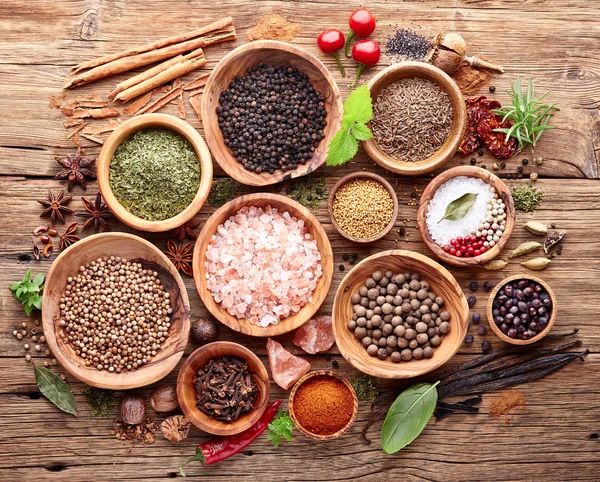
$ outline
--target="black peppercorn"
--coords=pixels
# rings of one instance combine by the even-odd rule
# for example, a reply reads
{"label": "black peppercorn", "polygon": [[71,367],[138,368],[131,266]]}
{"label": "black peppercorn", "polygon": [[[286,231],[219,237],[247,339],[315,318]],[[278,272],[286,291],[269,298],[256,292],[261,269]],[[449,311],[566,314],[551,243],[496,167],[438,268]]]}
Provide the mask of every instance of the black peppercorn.
{"label": "black peppercorn", "polygon": [[524,169],[522,166],[519,166],[517,169],[518,172],[521,173],[525,170]]}
{"label": "black peppercorn", "polygon": [[481,148],[477,151],[479,156],[483,156],[484,154],[484,150]]}
{"label": "black peppercorn", "polygon": [[350,258],[349,257],[348,253],[344,253],[342,256],[342,258],[345,262],[346,261]]}
{"label": "black peppercorn", "polygon": [[500,167],[501,169],[505,169],[506,168],[506,164],[505,162],[501,162]]}
{"label": "black peppercorn", "polygon": [[497,88],[493,85],[490,85],[489,87],[489,91],[490,93],[494,93],[496,89]]}
{"label": "black peppercorn", "polygon": [[339,271],[344,271],[345,269],[344,265],[340,264],[339,267]]}
{"label": "black peppercorn", "polygon": [[487,281],[486,281],[483,286],[484,291],[486,292],[490,292],[493,286],[491,282]]}
{"label": "black peppercorn", "polygon": [[336,360],[332,360],[332,367],[337,368],[339,367],[339,362]]}
{"label": "black peppercorn", "polygon": [[475,165],[477,161],[476,158],[472,157],[470,160],[470,164],[473,165]]}
{"label": "black peppercorn", "polygon": [[479,288],[479,286],[478,282],[474,281],[469,284],[470,291],[476,292]]}

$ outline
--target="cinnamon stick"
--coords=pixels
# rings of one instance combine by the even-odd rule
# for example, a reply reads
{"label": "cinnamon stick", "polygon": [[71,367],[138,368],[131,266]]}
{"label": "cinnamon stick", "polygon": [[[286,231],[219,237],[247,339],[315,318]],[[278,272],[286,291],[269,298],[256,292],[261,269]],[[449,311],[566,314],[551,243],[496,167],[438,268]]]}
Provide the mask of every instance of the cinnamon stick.
{"label": "cinnamon stick", "polygon": [[199,97],[197,96],[193,96],[189,97],[189,102],[197,115],[199,120],[202,120],[202,115],[201,102]]}
{"label": "cinnamon stick", "polygon": [[174,99],[183,92],[182,86],[180,86],[175,88],[164,94],[155,101],[141,109],[136,115],[140,115],[157,111],[159,109]]}
{"label": "cinnamon stick", "polygon": [[75,109],[73,113],[73,118],[86,118],[91,117],[97,119],[101,119],[111,117],[119,117],[119,110],[115,108],[97,108],[95,109],[91,109]]}
{"label": "cinnamon stick", "polygon": [[78,74],[67,77],[63,86],[66,89],[82,85],[143,66],[161,61],[168,58],[193,50],[217,43],[236,39],[235,29],[232,28],[218,31],[211,35],[164,47],[160,49],[148,51],[137,55],[121,58]]}
{"label": "cinnamon stick", "polygon": [[122,122],[118,119],[110,119],[108,124],[100,126],[89,126],[84,130],[83,134],[88,135],[93,135],[93,136],[109,132],[111,132],[117,128]]}
{"label": "cinnamon stick", "polygon": [[187,116],[184,103],[183,100],[183,89],[182,91],[178,98],[178,114],[180,119],[186,120]]}
{"label": "cinnamon stick", "polygon": [[83,132],[79,134],[81,135],[80,136],[98,144],[103,145],[105,140],[98,136],[86,134],[87,133]]}
{"label": "cinnamon stick", "polygon": [[81,125],[80,125],[72,130],[67,134],[66,139],[69,139],[86,127],[87,125],[88,124],[83,121],[82,121]]}
{"label": "cinnamon stick", "polygon": [[233,21],[231,17],[227,17],[195,30],[171,37],[158,40],[142,46],[133,48],[84,62],[74,67],[71,71],[74,74],[85,69],[89,69],[115,61],[123,58],[132,56],[171,45],[178,44],[205,34],[230,27],[233,28]]}
{"label": "cinnamon stick", "polygon": [[127,107],[124,109],[124,113],[130,116],[134,115],[151,101],[152,93],[154,92],[149,92],[139,98]]}
{"label": "cinnamon stick", "polygon": [[206,73],[208,74],[203,74],[198,77],[195,79],[187,83],[183,86],[184,91],[198,89],[205,86],[207,82],[210,75],[210,74]]}

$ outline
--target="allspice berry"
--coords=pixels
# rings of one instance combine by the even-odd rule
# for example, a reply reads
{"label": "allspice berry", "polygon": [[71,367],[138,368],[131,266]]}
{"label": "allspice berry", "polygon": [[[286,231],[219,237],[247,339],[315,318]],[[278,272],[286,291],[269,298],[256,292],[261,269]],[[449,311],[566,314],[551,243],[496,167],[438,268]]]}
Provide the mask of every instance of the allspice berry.
{"label": "allspice berry", "polygon": [[201,318],[192,323],[190,331],[193,342],[199,345],[204,345],[216,341],[219,335],[220,330],[218,324],[212,319]]}
{"label": "allspice berry", "polygon": [[170,412],[178,408],[179,404],[175,385],[163,385],[153,390],[150,396],[150,403],[152,407],[156,412],[163,413]]}
{"label": "allspice berry", "polygon": [[123,398],[120,403],[119,408],[119,415],[123,423],[131,425],[139,425],[144,419],[146,410],[145,401],[142,397],[131,395]]}

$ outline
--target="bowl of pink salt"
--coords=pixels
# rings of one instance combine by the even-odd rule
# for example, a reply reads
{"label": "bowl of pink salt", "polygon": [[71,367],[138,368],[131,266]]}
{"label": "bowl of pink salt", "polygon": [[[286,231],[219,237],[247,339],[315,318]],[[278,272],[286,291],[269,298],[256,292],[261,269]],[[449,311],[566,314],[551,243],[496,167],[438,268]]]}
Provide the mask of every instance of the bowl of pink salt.
{"label": "bowl of pink salt", "polygon": [[235,331],[254,336],[272,337],[294,330],[306,322],[315,314],[327,295],[333,277],[333,254],[329,240],[323,228],[314,215],[300,204],[284,196],[264,193],[257,193],[234,199],[217,210],[208,220],[199,236],[194,249],[193,267],[195,284],[203,303],[218,320]]}

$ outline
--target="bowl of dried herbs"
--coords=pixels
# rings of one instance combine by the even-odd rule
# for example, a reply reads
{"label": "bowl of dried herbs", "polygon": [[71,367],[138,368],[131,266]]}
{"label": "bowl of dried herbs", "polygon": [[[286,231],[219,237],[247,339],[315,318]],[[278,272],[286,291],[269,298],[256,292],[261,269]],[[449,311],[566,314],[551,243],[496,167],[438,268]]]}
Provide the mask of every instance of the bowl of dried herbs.
{"label": "bowl of dried herbs", "polygon": [[110,210],[125,224],[142,231],[161,232],[171,230],[189,221],[201,208],[207,199],[212,183],[212,163],[209,149],[199,133],[188,123],[173,116],[164,114],[151,114],[132,118],[120,125],[107,139],[100,152],[97,171],[99,188]]}

